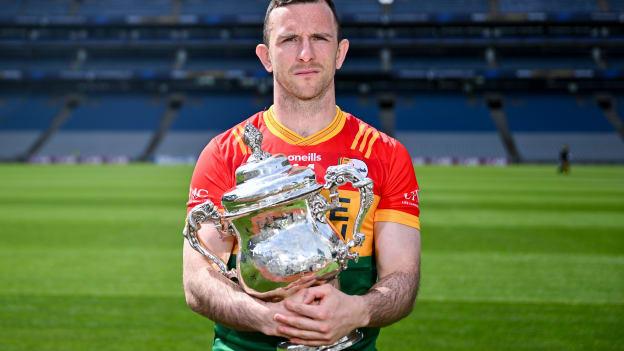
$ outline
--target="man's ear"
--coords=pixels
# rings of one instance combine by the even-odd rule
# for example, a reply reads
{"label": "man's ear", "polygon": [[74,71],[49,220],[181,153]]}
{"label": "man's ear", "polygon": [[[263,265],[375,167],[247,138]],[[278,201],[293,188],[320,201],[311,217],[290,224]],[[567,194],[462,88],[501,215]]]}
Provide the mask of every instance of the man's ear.
{"label": "man's ear", "polygon": [[266,70],[270,73],[273,71],[268,47],[264,44],[257,44],[255,52],[259,59]]}
{"label": "man's ear", "polygon": [[342,39],[339,43],[336,58],[336,69],[340,69],[342,66],[345,60],[349,47],[349,41],[346,39]]}

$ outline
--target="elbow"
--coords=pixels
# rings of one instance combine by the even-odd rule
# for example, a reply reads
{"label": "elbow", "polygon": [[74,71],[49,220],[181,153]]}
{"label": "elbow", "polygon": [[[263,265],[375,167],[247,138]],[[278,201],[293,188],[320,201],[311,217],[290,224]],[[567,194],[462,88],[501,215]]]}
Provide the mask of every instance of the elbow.
{"label": "elbow", "polygon": [[193,311],[197,313],[201,313],[202,308],[202,304],[201,301],[198,296],[194,292],[190,283],[188,282],[184,282],[184,290],[185,300],[188,307]]}
{"label": "elbow", "polygon": [[413,298],[405,310],[403,316],[401,316],[401,319],[405,318],[410,315],[413,311],[415,306],[415,301]]}
{"label": "elbow", "polygon": [[187,306],[193,311],[197,313],[199,313],[200,307],[201,305],[199,300],[193,293],[189,292],[185,292],[185,298]]}

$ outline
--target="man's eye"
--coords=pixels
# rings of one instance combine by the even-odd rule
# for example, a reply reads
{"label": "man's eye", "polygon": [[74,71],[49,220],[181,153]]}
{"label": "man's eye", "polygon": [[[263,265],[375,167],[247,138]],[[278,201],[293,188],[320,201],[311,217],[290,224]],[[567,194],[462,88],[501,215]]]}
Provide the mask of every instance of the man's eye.
{"label": "man's eye", "polygon": [[296,40],[296,37],[289,37],[287,38],[286,38],[282,41],[285,42],[291,42]]}
{"label": "man's eye", "polygon": [[322,41],[329,41],[324,37],[313,37],[313,39],[319,41],[319,40]]}

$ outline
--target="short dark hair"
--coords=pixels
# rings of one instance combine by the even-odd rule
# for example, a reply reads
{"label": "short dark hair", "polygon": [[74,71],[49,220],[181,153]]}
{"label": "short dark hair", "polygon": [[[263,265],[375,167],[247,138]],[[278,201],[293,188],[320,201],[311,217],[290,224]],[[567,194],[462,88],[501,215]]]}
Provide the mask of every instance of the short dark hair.
{"label": "short dark hair", "polygon": [[275,8],[289,6],[289,5],[305,3],[313,3],[324,2],[328,5],[332,12],[334,19],[336,23],[337,35],[338,42],[341,38],[341,29],[340,24],[335,5],[333,0],[271,0],[268,6],[265,17],[264,21],[263,32],[263,40],[265,45],[269,45],[269,30],[268,25],[269,17],[271,13]]}

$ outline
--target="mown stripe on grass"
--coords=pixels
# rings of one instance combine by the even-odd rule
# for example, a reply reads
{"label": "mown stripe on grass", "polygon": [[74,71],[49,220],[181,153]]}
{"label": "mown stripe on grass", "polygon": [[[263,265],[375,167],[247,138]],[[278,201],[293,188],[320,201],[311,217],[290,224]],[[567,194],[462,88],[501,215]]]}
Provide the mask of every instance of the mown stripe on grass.
{"label": "mown stripe on grass", "polygon": [[[32,295],[0,295],[0,349],[9,351],[46,350],[208,350],[212,336],[212,322],[191,312],[185,305],[182,297],[119,296],[85,296],[73,294],[56,296]],[[624,335],[620,332],[624,326],[624,306],[584,304],[573,305],[552,303],[545,304],[480,302],[437,302],[420,299],[410,317],[382,330],[378,345],[381,351],[420,350],[622,350]]]}
{"label": "mown stripe on grass", "polygon": [[611,304],[600,305],[592,304],[579,304],[575,305],[550,303],[470,302],[441,302],[427,301],[423,299],[418,301],[413,312],[408,318],[382,330],[379,342],[379,349],[383,351],[404,350],[452,351],[457,350],[467,351],[496,350],[542,350],[546,351],[561,350],[621,350],[624,345],[624,336],[621,332],[624,328],[624,306]]}
{"label": "mown stripe on grass", "polygon": [[[461,253],[424,252],[422,260],[421,298],[429,299],[462,301],[467,300],[490,301],[536,301],[582,303],[621,303],[624,299],[624,256],[535,254]],[[0,273],[4,278],[4,284],[0,288],[0,293],[29,294],[44,292],[49,294],[122,295],[173,296],[181,293],[181,264],[180,249],[174,248],[168,250],[127,248],[123,249],[88,249],[80,250],[58,249],[53,250],[13,249],[0,249]]]}
{"label": "mown stripe on grass", "polygon": [[104,350],[208,350],[212,339],[212,322],[195,314],[187,307],[181,294],[175,297],[129,296],[83,296],[76,294],[49,296],[42,294],[21,294],[19,295],[0,295],[0,349],[4,351],[48,350],[78,351],[89,350],[97,351]]}
{"label": "mown stripe on grass", "polygon": [[518,227],[511,225],[491,225],[485,223],[481,226],[465,226],[461,224],[435,224],[428,223],[422,234],[423,251],[461,252],[533,253],[578,254],[599,254],[620,256],[624,254],[624,230],[620,228],[604,227],[571,229],[567,227],[545,224],[528,227]]}
{"label": "mown stripe on grass", "polygon": [[456,253],[424,252],[422,261],[421,297],[427,299],[462,301],[538,301],[569,303],[612,303],[621,304],[624,300],[624,256],[609,256],[597,255],[494,253],[486,252]]}

